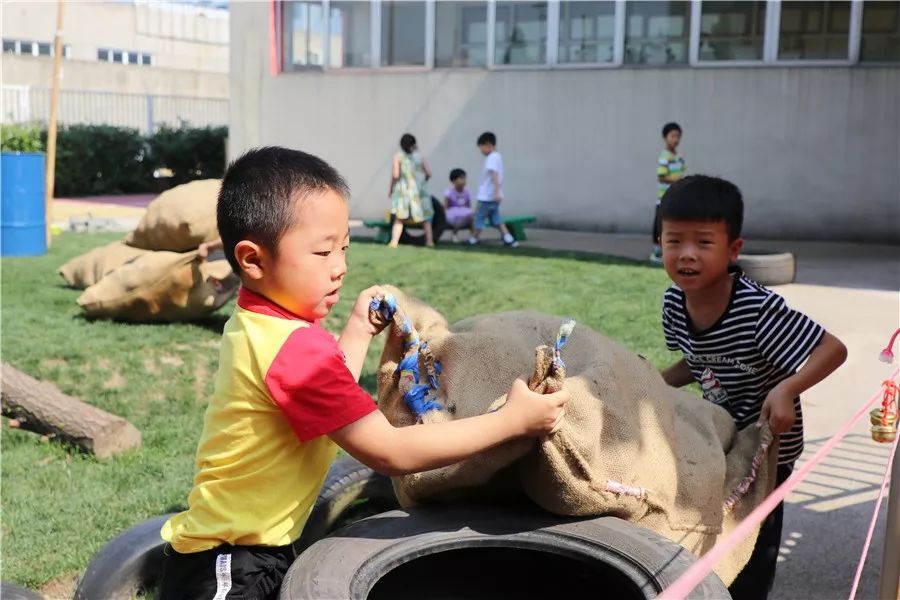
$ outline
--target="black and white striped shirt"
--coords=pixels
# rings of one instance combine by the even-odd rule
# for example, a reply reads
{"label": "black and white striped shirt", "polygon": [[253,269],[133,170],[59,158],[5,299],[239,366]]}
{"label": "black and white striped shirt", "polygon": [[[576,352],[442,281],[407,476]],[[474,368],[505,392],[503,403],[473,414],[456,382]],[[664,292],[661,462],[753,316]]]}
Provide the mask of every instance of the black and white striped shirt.
{"label": "black and white striped shirt", "polygon": [[[675,284],[665,292],[663,303],[663,327],[668,349],[681,351],[696,381],[700,384],[705,398],[728,409],[740,430],[757,421],[767,395],[777,384],[794,374],[818,344],[824,334],[823,328],[803,314],[788,307],[783,298],[748,278],[736,266],[730,269],[735,279],[728,307],[716,323],[703,332],[695,331],[687,311],[684,292]],[[799,397],[794,400],[796,421],[792,429],[780,437],[779,464],[792,464],[803,451],[803,419]]]}

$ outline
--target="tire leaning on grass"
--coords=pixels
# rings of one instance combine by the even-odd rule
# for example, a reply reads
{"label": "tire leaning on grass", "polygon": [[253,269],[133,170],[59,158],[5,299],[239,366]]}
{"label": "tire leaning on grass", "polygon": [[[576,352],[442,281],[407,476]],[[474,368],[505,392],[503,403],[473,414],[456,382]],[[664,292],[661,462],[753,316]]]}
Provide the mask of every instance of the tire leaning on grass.
{"label": "tire leaning on grass", "polygon": [[147,520],[129,529],[106,544],[92,559],[79,582],[74,596],[75,600],[92,600],[101,599],[108,600],[131,599],[140,590],[150,589],[158,584],[162,574],[164,542],[160,536],[161,526],[173,515],[169,514]]}
{"label": "tire leaning on grass", "polygon": [[379,474],[351,457],[342,457],[335,460],[331,467],[310,515],[295,546],[298,553],[302,552],[312,544],[338,528],[363,518],[399,507],[390,478]]}
{"label": "tire leaning on grass", "polygon": [[751,250],[743,252],[738,256],[737,264],[742,268],[746,276],[764,286],[772,286],[793,283],[796,277],[796,261],[794,255],[789,252],[764,252]]}
{"label": "tire leaning on grass", "polygon": [[0,599],[5,600],[44,600],[44,596],[30,589],[14,584],[7,582],[0,582]]}
{"label": "tire leaning on grass", "polygon": [[[371,600],[425,599],[437,588],[443,597],[465,599],[500,597],[521,597],[596,598],[598,594],[625,600],[653,598],[670,585],[696,561],[696,556],[673,542],[645,528],[614,517],[569,519],[530,509],[465,505],[449,505],[387,512],[355,523],[314,544],[296,559],[282,583],[280,600],[319,598],[367,598]],[[708,574],[687,597],[692,600],[730,598],[726,587],[715,574]]]}

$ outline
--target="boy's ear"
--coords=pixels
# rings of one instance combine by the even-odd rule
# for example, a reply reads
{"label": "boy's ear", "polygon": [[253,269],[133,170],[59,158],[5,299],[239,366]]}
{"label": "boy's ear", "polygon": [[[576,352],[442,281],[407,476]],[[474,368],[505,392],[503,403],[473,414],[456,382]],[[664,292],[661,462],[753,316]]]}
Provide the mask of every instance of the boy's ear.
{"label": "boy's ear", "polygon": [[729,257],[731,263],[735,263],[742,249],[745,241],[741,238],[737,238],[730,244],[729,249]]}
{"label": "boy's ear", "polygon": [[259,244],[249,240],[242,240],[235,245],[234,252],[235,258],[243,273],[251,280],[258,280],[262,278],[264,273],[263,264],[263,255],[265,251]]}

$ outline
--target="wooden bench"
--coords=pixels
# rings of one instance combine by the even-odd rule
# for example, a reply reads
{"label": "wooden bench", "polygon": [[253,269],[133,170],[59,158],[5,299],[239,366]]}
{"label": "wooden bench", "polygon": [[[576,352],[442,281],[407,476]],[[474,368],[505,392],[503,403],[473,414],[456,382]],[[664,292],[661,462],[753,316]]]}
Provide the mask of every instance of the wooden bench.
{"label": "wooden bench", "polygon": [[[510,216],[501,217],[502,222],[505,224],[516,241],[524,241],[528,239],[525,230],[525,225],[535,221],[537,217],[530,215],[512,215]],[[381,243],[386,243],[390,242],[391,236],[391,229],[392,223],[388,220],[364,220],[363,225],[368,228],[377,228],[375,241]],[[417,224],[405,225],[405,228],[417,229],[422,227],[421,223]]]}

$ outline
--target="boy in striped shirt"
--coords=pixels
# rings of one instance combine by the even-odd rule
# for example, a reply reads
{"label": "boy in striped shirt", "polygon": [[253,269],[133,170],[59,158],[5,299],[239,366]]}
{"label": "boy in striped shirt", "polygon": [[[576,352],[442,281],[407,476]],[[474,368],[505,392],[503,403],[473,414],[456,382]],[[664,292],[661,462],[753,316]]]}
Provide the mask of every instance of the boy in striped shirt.
{"label": "boy in striped shirt", "polygon": [[658,160],[656,173],[657,177],[657,195],[653,228],[653,249],[650,256],[651,262],[662,263],[662,255],[660,243],[660,219],[659,212],[661,200],[670,185],[683,177],[685,172],[685,159],[676,152],[681,140],[682,130],[678,123],[669,122],[662,128],[662,136],[666,147],[661,151]]}
{"label": "boy in striped shirt", "polygon": [[[831,374],[846,359],[846,349],[840,341],[803,314],[788,307],[783,298],[746,277],[734,264],[742,247],[743,202],[739,189],[729,181],[697,174],[673,183],[662,198],[660,213],[664,269],[674,284],[664,294],[662,324],[668,349],[682,352],[684,357],[661,373],[665,381],[676,388],[698,382],[706,399],[726,408],[740,429],[757,422],[767,422],[780,441],[776,486],[786,481],[803,449],[803,430],[800,394]],[[752,557],[730,588],[734,600],[766,598],[772,584],[781,537],[783,507],[781,503],[762,524]]]}

